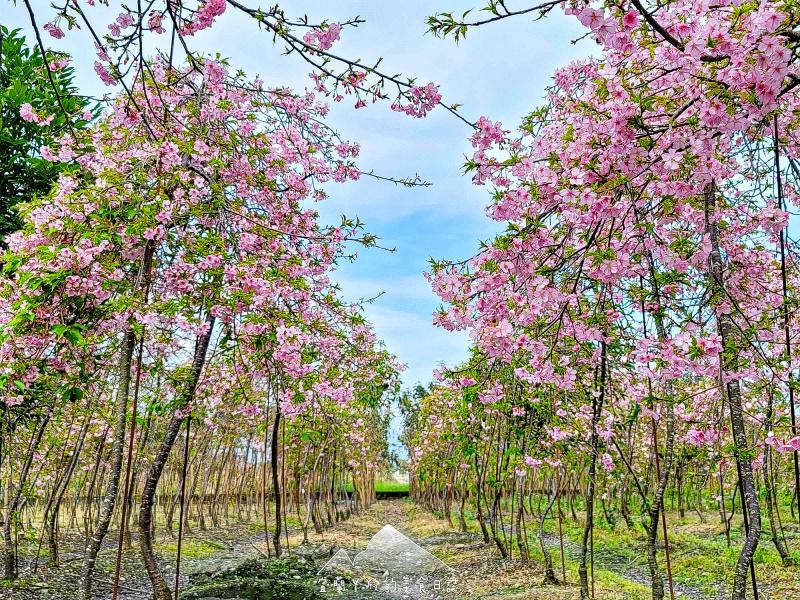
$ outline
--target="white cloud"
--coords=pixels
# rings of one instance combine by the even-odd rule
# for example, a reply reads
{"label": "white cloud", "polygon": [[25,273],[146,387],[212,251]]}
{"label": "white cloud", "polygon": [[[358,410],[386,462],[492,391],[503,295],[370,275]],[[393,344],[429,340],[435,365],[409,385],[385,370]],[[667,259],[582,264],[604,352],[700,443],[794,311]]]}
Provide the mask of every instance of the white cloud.
{"label": "white cloud", "polygon": [[423,301],[436,305],[438,300],[427,281],[421,274],[397,277],[387,274],[386,279],[373,279],[354,277],[346,275],[338,275],[334,277],[341,287],[344,298],[351,301],[374,298],[383,293],[381,300],[387,300],[393,303],[399,300]]}
{"label": "white cloud", "polygon": [[395,354],[399,360],[407,365],[407,370],[401,375],[405,386],[411,386],[418,382],[425,384],[431,380],[432,371],[438,364],[454,365],[468,358],[469,340],[465,332],[450,332],[434,327],[430,318],[426,319],[417,313],[390,308],[373,303],[365,308],[366,315],[374,325],[377,333],[386,343],[389,350]]}

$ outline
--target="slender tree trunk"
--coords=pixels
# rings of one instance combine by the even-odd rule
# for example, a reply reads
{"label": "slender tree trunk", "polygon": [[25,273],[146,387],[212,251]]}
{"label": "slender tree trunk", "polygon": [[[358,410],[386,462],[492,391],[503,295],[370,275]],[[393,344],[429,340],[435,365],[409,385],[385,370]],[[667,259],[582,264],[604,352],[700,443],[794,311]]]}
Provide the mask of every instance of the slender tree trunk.
{"label": "slender tree trunk", "polygon": [[488,544],[490,542],[490,538],[486,523],[485,517],[482,504],[483,488],[483,481],[480,469],[478,464],[477,451],[475,457],[475,464],[477,477],[475,498],[476,504],[476,515],[481,531],[484,543]]}
{"label": "slender tree trunk", "polygon": [[[758,544],[761,531],[761,519],[759,502],[754,480],[751,461],[746,454],[749,447],[746,432],[742,402],[740,383],[738,379],[729,379],[725,384],[725,375],[736,371],[738,358],[735,324],[729,314],[718,312],[717,319],[724,355],[721,359],[723,385],[727,392],[728,402],[743,504],[743,514],[747,528],[746,538],[736,565],[732,594],[733,600],[745,600],[747,572],[750,567],[754,585],[755,581],[752,559]],[[715,297],[725,297],[724,266],[720,248],[718,230],[713,216],[716,203],[716,185],[712,182],[705,187],[705,208],[706,230],[711,243],[711,252],[708,259],[708,266],[712,289]]]}
{"label": "slender tree trunk", "polygon": [[123,459],[128,400],[130,387],[132,358],[135,344],[135,336],[133,330],[129,328],[124,335],[118,366],[118,387],[116,397],[116,406],[115,421],[108,481],[102,505],[94,531],[87,543],[79,589],[79,600],[91,600],[93,578],[96,560],[111,521],[117,499]]}
{"label": "slender tree trunk", "polygon": [[282,525],[281,517],[282,503],[278,459],[279,443],[280,421],[281,416],[280,405],[276,403],[276,410],[272,433],[271,446],[271,468],[273,488],[275,503],[275,519],[276,527],[273,541],[276,557],[280,557],[282,551],[280,538]]}
{"label": "slender tree trunk", "polygon": [[[657,423],[653,419],[652,427],[654,458],[658,480],[652,504],[649,509],[649,523],[647,534],[648,563],[651,576],[651,588],[653,600],[662,600],[664,596],[664,581],[657,562],[656,545],[660,517],[664,527],[665,549],[668,545],[665,515],[663,514],[664,496],[668,484],[674,453],[674,409],[673,402],[674,390],[671,382],[667,381],[664,388],[665,395],[666,433],[663,465],[661,465],[658,455],[658,432]],[[668,338],[661,313],[655,313],[656,331],[659,339],[662,343]],[[652,257],[650,257],[651,281],[656,298],[660,303],[660,295]],[[671,574],[670,572],[670,587],[671,597],[674,597]]]}
{"label": "slender tree trunk", "polygon": [[529,561],[529,550],[527,542],[527,537],[525,529],[524,514],[524,505],[523,488],[524,482],[520,481],[518,488],[518,495],[516,503],[514,528],[517,535],[517,546],[520,553],[520,557],[523,562]]}
{"label": "slender tree trunk", "polygon": [[[5,519],[3,526],[4,548],[4,579],[10,580],[17,577],[17,564],[13,532],[17,521],[22,493],[33,463],[34,456],[53,413],[53,407],[50,407],[46,415],[34,429],[16,489],[12,491],[10,473],[6,489],[7,501]],[[9,454],[9,463],[11,458]]]}
{"label": "slender tree trunk", "polygon": [[539,536],[540,546],[544,557],[545,569],[544,584],[558,584],[559,582],[555,574],[552,557],[545,539],[544,525],[548,514],[551,510],[556,500],[558,491],[555,476],[551,476],[551,493],[547,505],[540,515],[539,524]]}
{"label": "slender tree trunk", "polygon": [[[786,262],[786,246],[788,235],[788,221],[787,227],[779,233],[779,244],[781,268],[782,290],[783,301],[782,308],[785,348],[788,373],[787,381],[791,430],[792,436],[797,436],[798,432],[796,417],[796,409],[794,393],[794,377],[792,365],[792,350],[790,328],[790,311],[788,295],[788,282]],[[773,119],[774,154],[777,195],[777,209],[786,210],[783,192],[783,185],[780,167],[780,157],[778,116],[776,112]],[[792,452],[793,457],[794,477],[796,494],[800,494],[800,460],[797,449]]]}
{"label": "slender tree trunk", "polygon": [[[658,567],[656,549],[663,499],[668,482],[672,459],[674,438],[674,412],[671,400],[671,389],[666,392],[668,397],[666,409],[667,427],[663,466],[660,470],[658,484],[656,488],[652,503],[648,511],[649,521],[647,529],[647,540],[648,562],[651,578],[651,588],[653,600],[662,600],[664,596],[664,583],[662,573]],[[653,435],[658,431],[653,423]],[[654,442],[654,451],[658,453],[658,448]]]}
{"label": "slender tree trunk", "polygon": [[587,566],[587,560],[589,544],[594,524],[594,507],[595,483],[598,449],[598,434],[597,429],[601,414],[605,395],[607,349],[605,341],[601,341],[601,355],[599,397],[592,396],[593,411],[591,425],[591,446],[588,479],[588,487],[586,497],[586,514],[580,554],[579,575],[582,600],[590,598],[590,590]]}
{"label": "slender tree trunk", "polygon": [[[775,519],[774,510],[779,510],[776,500],[773,481],[772,466],[772,447],[768,444],[764,444],[764,463],[763,467],[765,494],[765,505],[770,526],[771,539],[785,566],[790,564],[790,557],[786,543],[778,527]],[[768,431],[773,427],[773,400],[772,393],[768,392],[767,408],[766,415],[765,426]]]}
{"label": "slender tree trunk", "polygon": [[465,516],[465,508],[467,496],[466,482],[465,482],[462,489],[460,497],[459,514],[458,513],[459,523],[459,529],[461,533],[466,533],[468,530],[468,528]]}
{"label": "slender tree trunk", "polygon": [[500,515],[500,529],[497,525],[498,517],[500,514],[500,492],[496,490],[491,510],[490,526],[493,539],[503,559],[508,558],[508,551],[503,539],[500,538],[501,533],[504,535],[502,531],[502,518]]}
{"label": "slender tree trunk", "polygon": [[205,361],[215,321],[214,317],[209,315],[206,320],[208,327],[207,331],[197,339],[190,376],[183,391],[179,407],[170,419],[165,436],[149,468],[142,493],[139,515],[139,542],[143,560],[154,591],[154,600],[172,600],[172,593],[160,569],[155,556],[151,529],[153,521],[153,508],[156,490],[171,450],[178,435],[185,416],[182,412],[194,399],[195,392]]}
{"label": "slender tree trunk", "polygon": [[49,516],[48,539],[50,551],[50,562],[54,567],[59,567],[59,559],[57,538],[58,524],[58,516],[61,504],[75,469],[79,461],[80,454],[84,444],[90,421],[90,414],[87,414],[79,434],[79,437],[63,478],[58,487],[56,488],[52,505]]}
{"label": "slender tree trunk", "polygon": [[110,426],[106,425],[101,435],[93,467],[91,480],[85,495],[83,515],[84,533],[84,537],[88,538],[91,533],[91,517],[92,499],[94,495],[94,491],[98,482],[98,475],[100,472],[100,465],[105,447],[106,437],[109,427]]}

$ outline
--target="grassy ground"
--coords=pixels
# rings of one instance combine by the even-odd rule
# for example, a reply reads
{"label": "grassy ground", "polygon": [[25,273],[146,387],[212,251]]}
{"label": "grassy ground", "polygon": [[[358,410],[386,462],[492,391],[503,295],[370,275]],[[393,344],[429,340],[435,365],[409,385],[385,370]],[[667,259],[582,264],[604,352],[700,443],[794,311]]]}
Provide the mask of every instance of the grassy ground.
{"label": "grassy ground", "polygon": [[[354,552],[363,550],[372,536],[389,523],[455,569],[459,600],[578,600],[578,555],[583,516],[579,513],[575,522],[566,514],[563,523],[565,562],[562,572],[557,522],[548,519],[546,545],[553,558],[560,585],[543,585],[543,557],[534,523],[528,523],[527,530],[531,561],[522,563],[515,543],[511,561],[502,560],[494,544],[484,544],[473,514],[467,513],[469,533],[460,533],[445,520],[404,499],[382,500],[365,512],[339,524],[321,534],[309,533],[310,546],[325,557],[340,547]],[[679,598],[729,598],[730,577],[742,542],[741,523],[734,520],[729,549],[723,530],[716,515],[708,512],[704,521],[694,512],[683,518],[671,510],[667,515],[674,580]],[[640,524],[628,529],[621,520],[613,527],[600,518],[594,533],[596,600],[649,600],[649,574],[644,555],[644,532]],[[267,555],[260,523],[231,525],[224,529],[203,531],[193,529],[182,542],[183,573],[189,573],[210,561],[243,559],[247,556]],[[0,598],[32,600],[67,600],[73,596],[80,565],[80,537],[64,537],[64,565],[59,571],[43,566],[37,575],[0,590]],[[780,600],[800,597],[800,567],[784,567],[766,534],[756,554],[755,563],[761,600]],[[124,554],[122,599],[144,600],[150,596],[136,548]],[[105,599],[114,557],[113,539],[101,553],[98,569],[98,597]],[[171,572],[177,548],[174,539],[159,536],[157,547],[167,573]],[[784,523],[795,560],[800,564],[800,529],[786,518]],[[300,556],[303,537],[294,514],[290,520],[289,542]],[[659,553],[659,563],[664,566],[663,547]]]}
{"label": "grassy ground", "polygon": [[[731,579],[742,543],[743,531],[741,519],[733,519],[730,548],[718,516],[713,513],[704,514],[702,519],[697,513],[687,513],[682,519],[676,511],[668,511],[667,516],[672,574],[677,597],[717,599],[729,597]],[[599,518],[594,529],[595,583],[601,590],[616,589],[624,599],[650,599],[649,574],[645,552],[645,530],[637,521],[631,529],[620,520],[613,527]],[[757,580],[761,599],[779,599],[800,597],[800,530],[794,522],[784,524],[794,565],[784,566],[769,537],[768,524],[764,519],[764,533],[754,559]],[[578,521],[573,521],[565,512],[562,523],[565,551],[565,569],[567,582],[577,582],[578,556],[583,529],[583,514],[578,512]],[[560,551],[556,519],[548,519],[545,526],[548,537],[548,546],[561,580]],[[543,558],[538,539],[538,524],[529,523],[526,529],[532,559],[539,563]],[[663,539],[660,535],[658,561],[663,573],[665,567]],[[475,515],[468,511],[466,515],[469,529],[479,531]],[[570,597],[557,593],[553,598]],[[516,541],[511,552],[517,552]]]}
{"label": "grassy ground", "polygon": [[[382,500],[362,515],[356,516],[319,535],[310,534],[310,542],[354,551],[363,549],[371,537],[385,525],[390,524],[434,554],[457,572],[455,578],[459,598],[463,600],[497,600],[504,599],[527,600],[577,600],[580,596],[578,584],[577,562],[567,557],[566,569],[567,583],[559,585],[541,585],[544,576],[541,551],[531,542],[531,561],[524,563],[515,556],[511,561],[502,560],[493,544],[484,544],[474,521],[470,525],[471,532],[464,534],[451,527],[446,521],[414,504],[409,499]],[[596,599],[601,600],[631,600],[650,597],[647,588],[610,570],[597,568],[595,574]],[[290,538],[293,546],[301,544],[302,536],[298,533]]]}
{"label": "grassy ground", "polygon": [[375,483],[375,489],[376,493],[387,492],[409,492],[409,484],[401,482],[393,481],[380,481]]}
{"label": "grassy ground", "polygon": [[[375,484],[375,493],[388,492],[409,492],[409,484],[401,482],[387,480],[385,481],[377,481]],[[348,484],[345,489],[351,493],[354,491],[352,484]]]}
{"label": "grassy ground", "polygon": [[[741,547],[743,534],[741,521],[733,523],[734,528],[731,532],[731,544],[729,548],[724,532],[724,528],[715,515],[705,515],[703,520],[696,514],[687,515],[683,518],[671,511],[667,516],[673,578],[675,582],[699,589],[705,597],[728,596],[731,579]],[[772,598],[787,598],[800,596],[800,556],[796,526],[789,524],[790,547],[794,548],[794,565],[784,567],[778,554],[768,536],[763,536],[754,558],[756,577],[762,596]],[[646,568],[644,554],[644,532],[642,528],[633,529],[617,526],[612,528],[607,525],[595,529],[595,550],[626,558],[634,565]],[[568,522],[567,533],[571,540],[577,541],[581,533],[580,525]],[[663,569],[664,555],[661,551],[659,559]]]}

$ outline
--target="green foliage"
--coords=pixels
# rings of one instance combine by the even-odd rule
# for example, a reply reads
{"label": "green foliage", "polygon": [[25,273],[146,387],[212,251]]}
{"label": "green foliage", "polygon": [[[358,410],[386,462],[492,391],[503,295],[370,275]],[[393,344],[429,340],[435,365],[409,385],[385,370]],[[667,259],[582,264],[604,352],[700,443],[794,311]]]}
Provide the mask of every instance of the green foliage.
{"label": "green foliage", "polygon": [[376,493],[386,492],[384,493],[393,492],[409,492],[409,484],[407,483],[392,481],[377,481],[375,484],[375,489]]}
{"label": "green foliage", "polygon": [[[184,540],[181,549],[181,554],[183,558],[207,558],[212,556],[219,551],[219,546],[203,540]],[[160,551],[172,557],[177,556],[177,543],[168,543],[161,546]]]}
{"label": "green foliage", "polygon": [[191,587],[180,594],[180,600],[199,600],[203,598],[241,598],[256,600],[322,600],[322,596],[316,591],[314,581],[316,570],[315,564],[289,558],[269,561],[258,559],[250,559],[233,568],[224,570],[211,576],[200,576]]}
{"label": "green foliage", "polygon": [[[78,95],[73,83],[73,70],[69,67],[50,72],[57,91],[56,95],[43,58],[38,48],[31,49],[18,30],[12,30],[0,25],[0,238],[20,228],[21,223],[14,206],[47,192],[65,165],[44,160],[40,155],[41,146],[56,144],[56,140],[69,131],[69,126],[76,128],[87,124],[82,115],[89,105],[88,99]],[[20,115],[21,105],[28,103],[41,117],[54,116],[47,126],[25,121]],[[65,59],[63,55],[47,52],[47,60],[52,66],[56,61]],[[59,105],[58,96],[65,110],[70,114],[70,123]]]}

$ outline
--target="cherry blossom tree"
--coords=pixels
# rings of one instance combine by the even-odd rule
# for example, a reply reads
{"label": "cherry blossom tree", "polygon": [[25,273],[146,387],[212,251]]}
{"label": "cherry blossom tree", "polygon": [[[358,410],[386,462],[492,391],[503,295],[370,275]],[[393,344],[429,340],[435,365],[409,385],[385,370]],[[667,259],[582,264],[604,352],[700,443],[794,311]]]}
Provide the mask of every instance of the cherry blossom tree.
{"label": "cherry blossom tree", "polygon": [[[546,106],[529,115],[515,134],[482,117],[472,138],[475,153],[467,165],[476,184],[493,186],[489,215],[509,228],[469,262],[434,264],[433,287],[448,306],[436,319],[444,328],[469,329],[479,352],[489,364],[511,365],[517,377],[532,386],[549,386],[572,393],[579,414],[588,415],[589,468],[586,527],[581,565],[582,596],[590,595],[586,571],[586,541],[592,529],[594,491],[601,422],[635,400],[638,415],[667,423],[663,466],[649,506],[650,560],[654,597],[663,597],[663,582],[655,567],[654,546],[663,494],[672,464],[675,410],[699,425],[686,432],[691,443],[711,443],[727,432],[744,505],[747,534],[733,579],[733,598],[744,598],[749,568],[755,586],[752,558],[761,532],[761,508],[752,470],[764,443],[793,453],[796,442],[790,324],[795,249],[786,236],[787,205],[794,197],[794,32],[796,15],[777,4],[669,2],[655,9],[634,1],[605,6],[589,2],[546,3],[525,11],[509,11],[501,1],[489,4],[490,19],[467,21],[444,14],[430,19],[434,33],[462,37],[474,26],[535,11],[542,15],[559,6],[578,18],[602,49],[601,57],[577,62],[557,72]],[[718,391],[700,396],[707,403],[690,408],[683,400],[684,382]],[[762,428],[767,405],[778,410],[782,434]],[[618,398],[610,394],[609,379],[627,382]],[[589,383],[576,377],[588,367]],[[492,377],[479,386],[494,389]],[[604,438],[604,446],[614,442],[614,434]]]}

